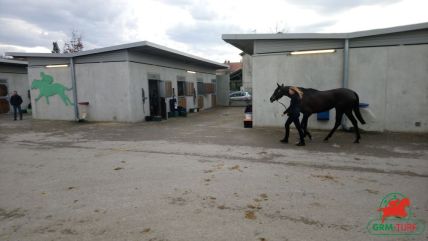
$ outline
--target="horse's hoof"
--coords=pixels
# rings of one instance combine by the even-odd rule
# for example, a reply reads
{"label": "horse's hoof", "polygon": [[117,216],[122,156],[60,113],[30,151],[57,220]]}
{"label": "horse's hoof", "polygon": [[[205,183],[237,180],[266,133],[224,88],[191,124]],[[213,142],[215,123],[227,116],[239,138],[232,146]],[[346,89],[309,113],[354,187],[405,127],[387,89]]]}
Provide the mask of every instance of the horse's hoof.
{"label": "horse's hoof", "polygon": [[283,143],[288,143],[288,140],[282,139],[279,141]]}
{"label": "horse's hoof", "polygon": [[305,146],[305,143],[303,142],[300,142],[296,143],[296,146]]}
{"label": "horse's hoof", "polygon": [[359,140],[355,140],[354,143],[359,144],[360,143]]}

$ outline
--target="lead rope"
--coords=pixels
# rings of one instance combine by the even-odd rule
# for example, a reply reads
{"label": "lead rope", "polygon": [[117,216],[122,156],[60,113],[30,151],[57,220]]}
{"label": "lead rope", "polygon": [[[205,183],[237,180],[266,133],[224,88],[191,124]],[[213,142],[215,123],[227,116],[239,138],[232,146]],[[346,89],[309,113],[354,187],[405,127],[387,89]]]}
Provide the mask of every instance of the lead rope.
{"label": "lead rope", "polygon": [[[276,101],[279,103],[283,106],[284,106],[285,109],[287,109],[287,106],[278,100]],[[283,113],[282,116],[284,115]]]}
{"label": "lead rope", "polygon": [[284,106],[285,109],[287,109],[287,106],[278,100],[276,101],[279,103],[283,106]]}

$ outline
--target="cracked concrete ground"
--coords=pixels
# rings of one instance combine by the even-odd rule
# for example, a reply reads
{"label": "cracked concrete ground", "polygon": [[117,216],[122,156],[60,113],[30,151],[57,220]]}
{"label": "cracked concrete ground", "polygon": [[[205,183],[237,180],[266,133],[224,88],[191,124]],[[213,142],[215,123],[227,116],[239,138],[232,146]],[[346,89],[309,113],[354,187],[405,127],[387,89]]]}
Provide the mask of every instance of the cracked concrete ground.
{"label": "cracked concrete ground", "polygon": [[[12,121],[9,115],[0,115],[0,240],[245,240],[386,240],[385,237],[371,236],[366,229],[370,219],[379,217],[378,206],[383,197],[392,192],[401,192],[411,199],[411,207],[416,217],[428,223],[428,138],[426,134],[363,133],[361,144],[352,144],[354,137],[352,133],[339,132],[327,143],[321,141],[327,132],[313,130],[314,140],[303,148],[279,143],[284,131],[279,128],[242,128],[242,108],[219,108],[166,121],[146,123],[84,123],[32,120],[27,115],[24,121]],[[426,230],[422,235],[405,237],[388,237],[388,240],[428,240]],[[297,137],[293,129],[292,138]]]}

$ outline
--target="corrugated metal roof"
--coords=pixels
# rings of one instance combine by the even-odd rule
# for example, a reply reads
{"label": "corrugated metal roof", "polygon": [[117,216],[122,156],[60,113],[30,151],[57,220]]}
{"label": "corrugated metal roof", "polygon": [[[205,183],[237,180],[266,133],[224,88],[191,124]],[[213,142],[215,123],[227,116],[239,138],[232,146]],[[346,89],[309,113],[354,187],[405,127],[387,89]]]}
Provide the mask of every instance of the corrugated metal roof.
{"label": "corrugated metal roof", "polygon": [[28,62],[26,61],[15,60],[9,59],[0,58],[0,63],[10,64],[19,65],[28,65]]}
{"label": "corrugated metal roof", "polygon": [[394,33],[409,31],[418,30],[428,28],[428,22],[425,23],[422,23],[410,25],[400,26],[390,28],[376,29],[371,30],[361,31],[346,33],[287,33],[265,34],[223,34],[222,36],[223,40],[262,40],[297,39],[347,39],[362,37]]}
{"label": "corrugated metal roof", "polygon": [[287,33],[265,34],[223,34],[222,37],[223,40],[231,44],[245,52],[251,54],[254,52],[254,41],[273,40],[338,40],[359,38],[384,35],[390,34],[407,32],[428,29],[428,22],[423,23],[415,24],[410,25],[400,26],[390,28],[376,29],[364,31],[359,31],[347,33]]}
{"label": "corrugated metal roof", "polygon": [[223,64],[203,58],[193,55],[176,50],[163,46],[147,41],[143,41],[132,43],[119,45],[96,49],[88,50],[75,53],[64,54],[50,53],[33,53],[11,52],[7,52],[6,55],[16,57],[23,57],[30,58],[28,57],[47,58],[67,58],[84,56],[89,55],[127,49],[134,50],[155,50],[166,55],[177,57],[180,57],[186,60],[190,60],[201,63],[206,65],[207,64],[220,69],[224,68],[228,68],[228,65]]}

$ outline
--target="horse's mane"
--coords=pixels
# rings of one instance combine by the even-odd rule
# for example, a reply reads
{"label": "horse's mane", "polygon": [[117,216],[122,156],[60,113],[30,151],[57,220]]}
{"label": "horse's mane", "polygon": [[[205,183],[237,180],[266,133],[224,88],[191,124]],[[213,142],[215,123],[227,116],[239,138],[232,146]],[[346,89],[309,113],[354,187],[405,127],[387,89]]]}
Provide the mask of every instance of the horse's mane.
{"label": "horse's mane", "polygon": [[[313,94],[319,92],[319,90],[311,88],[297,87],[299,89],[303,92],[304,96],[306,94],[310,94],[308,95]],[[283,86],[279,86],[284,90],[287,90],[288,92],[288,88],[292,87],[291,86],[287,86],[281,85]]]}
{"label": "horse's mane", "polygon": [[305,93],[309,93],[318,92],[319,90],[311,88],[307,88],[299,87],[298,88]]}

